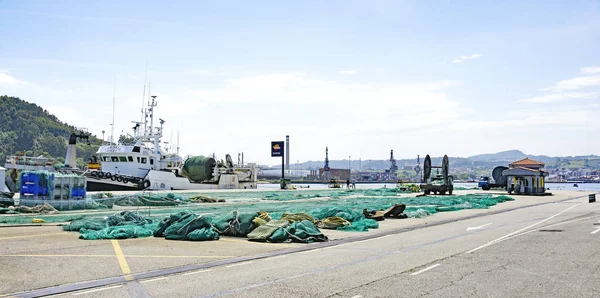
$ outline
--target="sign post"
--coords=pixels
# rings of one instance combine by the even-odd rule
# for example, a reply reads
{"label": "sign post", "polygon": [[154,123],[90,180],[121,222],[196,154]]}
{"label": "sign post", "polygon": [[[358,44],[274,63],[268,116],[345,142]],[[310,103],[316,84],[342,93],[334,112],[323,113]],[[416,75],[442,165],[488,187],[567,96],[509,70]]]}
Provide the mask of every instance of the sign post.
{"label": "sign post", "polygon": [[284,169],[285,165],[284,142],[282,141],[272,141],[271,144],[271,156],[274,157],[281,157],[282,164],[281,183],[281,188],[285,190]]}

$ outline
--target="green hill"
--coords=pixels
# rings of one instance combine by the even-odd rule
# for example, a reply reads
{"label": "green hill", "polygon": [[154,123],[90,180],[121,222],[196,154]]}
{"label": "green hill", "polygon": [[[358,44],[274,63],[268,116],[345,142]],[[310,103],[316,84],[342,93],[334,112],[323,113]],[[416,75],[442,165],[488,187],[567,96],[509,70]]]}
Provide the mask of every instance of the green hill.
{"label": "green hill", "polygon": [[[7,155],[13,155],[19,152],[25,152],[29,156],[42,156],[55,158],[60,162],[64,162],[69,135],[75,130],[75,127],[62,122],[46,110],[36,105],[22,100],[17,97],[5,96],[0,96],[0,159],[2,166]],[[83,166],[85,162],[96,152],[101,144],[101,140],[93,136],[89,138],[91,145],[83,144],[77,144],[77,162],[79,167]]]}

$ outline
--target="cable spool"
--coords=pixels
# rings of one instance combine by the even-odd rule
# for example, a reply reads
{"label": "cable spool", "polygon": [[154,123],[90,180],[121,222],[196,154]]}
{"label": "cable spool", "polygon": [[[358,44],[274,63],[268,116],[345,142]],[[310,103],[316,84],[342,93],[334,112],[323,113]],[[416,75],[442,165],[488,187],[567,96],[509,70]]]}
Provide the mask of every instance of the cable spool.
{"label": "cable spool", "polygon": [[449,160],[447,155],[444,155],[442,162],[442,171],[444,182],[447,186],[449,183],[448,179],[449,175]]}
{"label": "cable spool", "polygon": [[497,185],[506,185],[507,181],[507,177],[503,176],[502,173],[504,170],[508,169],[508,167],[502,166],[498,166],[494,168],[492,172],[492,177]]}
{"label": "cable spool", "polygon": [[431,159],[429,155],[426,155],[425,160],[424,158],[424,163],[423,176],[424,182],[427,182],[431,176]]}

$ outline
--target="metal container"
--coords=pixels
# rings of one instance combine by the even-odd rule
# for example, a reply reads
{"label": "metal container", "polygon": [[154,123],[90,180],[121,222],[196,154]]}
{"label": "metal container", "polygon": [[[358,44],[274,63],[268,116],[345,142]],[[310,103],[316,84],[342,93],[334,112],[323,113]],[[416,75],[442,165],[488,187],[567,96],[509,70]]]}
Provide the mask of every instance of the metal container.
{"label": "metal container", "polygon": [[209,180],[213,178],[213,170],[216,165],[216,161],[211,157],[199,156],[194,156],[187,159],[184,164],[183,169],[183,174],[188,177],[191,181],[197,182]]}

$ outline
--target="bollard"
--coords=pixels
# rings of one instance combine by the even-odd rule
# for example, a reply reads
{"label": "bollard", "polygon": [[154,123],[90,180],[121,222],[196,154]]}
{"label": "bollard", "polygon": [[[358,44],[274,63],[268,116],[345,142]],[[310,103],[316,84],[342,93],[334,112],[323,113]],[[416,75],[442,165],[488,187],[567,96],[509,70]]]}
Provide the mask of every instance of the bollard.
{"label": "bollard", "polygon": [[596,198],[595,194],[589,194],[589,203],[591,203],[596,202]]}

